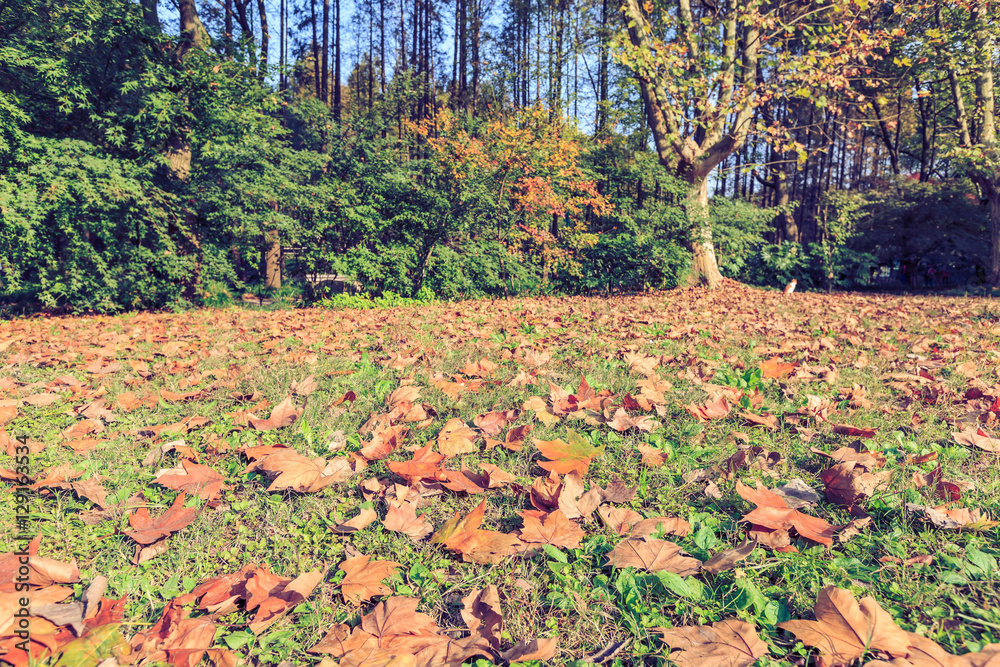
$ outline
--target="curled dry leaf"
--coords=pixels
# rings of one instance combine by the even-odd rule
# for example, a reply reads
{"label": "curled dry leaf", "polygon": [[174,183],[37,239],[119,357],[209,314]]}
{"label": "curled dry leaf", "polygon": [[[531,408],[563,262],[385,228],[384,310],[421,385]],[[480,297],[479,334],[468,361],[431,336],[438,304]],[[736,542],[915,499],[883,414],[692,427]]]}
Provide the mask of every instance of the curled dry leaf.
{"label": "curled dry leaf", "polygon": [[183,504],[187,495],[183,490],[175,499],[170,508],[157,518],[152,518],[145,507],[140,508],[129,516],[129,522],[133,530],[123,533],[142,545],[148,545],[179,531],[191,523],[200,512],[200,508],[184,508]]}
{"label": "curled dry leaf", "polygon": [[906,510],[911,513],[921,515],[935,526],[939,528],[954,530],[985,530],[1000,525],[1000,522],[994,521],[987,515],[976,509],[970,510],[966,508],[948,508],[947,504],[936,507],[926,506],[915,503],[906,503]]}
{"label": "curled dry leaf", "polygon": [[269,418],[265,420],[263,419],[249,418],[249,424],[255,429],[261,431],[287,427],[291,425],[301,416],[304,409],[295,407],[291,394],[273,408]]}
{"label": "curled dry leaf", "polygon": [[708,666],[747,667],[768,653],[768,645],[759,638],[753,626],[743,621],[735,619],[729,619],[713,623],[711,626],[689,626],[674,628],[650,628],[661,634],[663,642],[670,648],[670,661],[681,667],[704,667]]}
{"label": "curled dry leaf", "polygon": [[952,433],[953,438],[960,444],[992,453],[1000,453],[1000,439],[991,437],[982,432],[982,430],[964,431]]}
{"label": "curled dry leaf", "polygon": [[531,660],[535,660],[544,662],[552,659],[555,655],[557,647],[557,638],[541,638],[530,640],[521,640],[510,649],[501,654],[501,658],[509,663],[516,662],[525,662]]}
{"label": "curled dry leaf", "polygon": [[472,633],[484,637],[495,650],[500,650],[500,638],[503,622],[500,604],[499,591],[495,585],[491,584],[485,588],[471,593],[462,599],[463,607],[461,615],[466,625]]}
{"label": "curled dry leaf", "polygon": [[734,568],[736,563],[746,558],[753,552],[758,543],[754,540],[748,541],[738,547],[718,552],[702,564],[702,569],[714,575]]}

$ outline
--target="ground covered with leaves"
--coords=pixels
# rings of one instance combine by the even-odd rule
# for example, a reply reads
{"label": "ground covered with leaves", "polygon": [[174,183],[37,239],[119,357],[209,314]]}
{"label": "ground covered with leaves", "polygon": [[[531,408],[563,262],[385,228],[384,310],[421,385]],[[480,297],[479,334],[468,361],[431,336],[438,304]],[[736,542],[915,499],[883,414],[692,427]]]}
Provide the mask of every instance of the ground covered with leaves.
{"label": "ground covered with leaves", "polygon": [[17,665],[332,665],[585,664],[975,666],[1000,662],[998,438],[1000,313],[989,300],[767,292],[728,283],[718,291],[695,289],[643,296],[450,303],[390,310],[222,310],[84,318],[41,317],[0,323],[0,660]]}

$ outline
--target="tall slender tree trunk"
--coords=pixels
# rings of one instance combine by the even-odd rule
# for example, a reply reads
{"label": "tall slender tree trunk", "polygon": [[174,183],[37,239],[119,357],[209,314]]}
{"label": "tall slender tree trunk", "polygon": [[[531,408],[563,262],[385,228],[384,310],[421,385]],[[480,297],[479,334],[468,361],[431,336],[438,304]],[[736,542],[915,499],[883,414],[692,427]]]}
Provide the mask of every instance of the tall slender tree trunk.
{"label": "tall slender tree trunk", "polygon": [[269,41],[269,31],[267,17],[267,13],[264,0],[258,0],[258,9],[261,31],[260,44],[261,48],[259,62],[259,77],[262,82],[266,75],[268,61]]}
{"label": "tall slender tree trunk", "polygon": [[341,74],[342,52],[341,29],[341,0],[335,0],[334,31],[334,63],[333,84],[334,90],[333,94],[334,118],[338,123],[342,120],[342,97]]}
{"label": "tall slender tree trunk", "polygon": [[323,0],[322,30],[321,59],[321,96],[322,100],[325,104],[329,104],[330,100],[329,95],[329,54],[330,0]]}

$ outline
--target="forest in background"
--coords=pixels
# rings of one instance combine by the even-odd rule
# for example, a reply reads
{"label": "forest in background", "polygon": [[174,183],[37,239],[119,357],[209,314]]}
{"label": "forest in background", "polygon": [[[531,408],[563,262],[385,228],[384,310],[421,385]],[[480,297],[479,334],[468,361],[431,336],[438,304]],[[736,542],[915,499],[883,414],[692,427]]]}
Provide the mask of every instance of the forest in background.
{"label": "forest in background", "polygon": [[4,301],[82,313],[223,303],[243,293],[301,289],[310,275],[345,275],[367,292],[430,299],[665,288],[693,279],[716,286],[724,275],[750,284],[834,288],[903,285],[913,288],[1000,284],[1000,155],[996,146],[994,74],[998,61],[995,1],[893,3],[880,0],[767,2],[595,0],[379,0],[355,6],[352,21],[342,21],[341,0],[186,0],[161,8],[155,0],[0,0],[0,256]]}

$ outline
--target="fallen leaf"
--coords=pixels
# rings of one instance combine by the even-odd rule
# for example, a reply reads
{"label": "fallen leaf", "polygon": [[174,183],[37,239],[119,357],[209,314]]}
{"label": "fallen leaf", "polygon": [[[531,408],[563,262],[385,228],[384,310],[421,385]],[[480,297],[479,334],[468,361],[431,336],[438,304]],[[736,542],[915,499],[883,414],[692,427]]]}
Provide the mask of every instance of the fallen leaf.
{"label": "fallen leaf", "polygon": [[757,545],[757,541],[748,541],[738,547],[718,552],[702,564],[702,569],[714,575],[734,568],[736,563],[746,558],[753,552]]}
{"label": "fallen leaf", "polygon": [[627,538],[619,543],[608,555],[610,564],[620,568],[627,567],[633,567],[651,572],[662,571],[672,572],[681,576],[687,576],[695,574],[700,570],[701,562],[685,554],[680,547],[673,543],[658,539],[638,538]]}
{"label": "fallen leaf", "polygon": [[669,660],[680,667],[724,666],[729,667],[747,667],[769,653],[768,645],[760,639],[752,625],[738,619],[728,619],[713,623],[711,626],[688,626],[673,628],[654,627],[650,629],[661,634],[664,644],[669,647]]}
{"label": "fallen leaf", "polygon": [[399,564],[395,562],[379,560],[371,561],[369,556],[360,556],[345,560],[339,565],[339,569],[347,574],[341,582],[341,592],[345,602],[357,606],[377,595],[386,595],[392,592],[391,588],[382,583],[383,580],[391,577],[399,570]]}
{"label": "fallen leaf", "polygon": [[539,461],[539,466],[549,471],[564,474],[574,471],[585,474],[589,467],[590,462],[597,456],[604,452],[605,446],[595,447],[585,438],[574,431],[567,430],[568,443],[558,439],[550,441],[535,440],[535,444],[542,455],[550,461]]}
{"label": "fallen leaf", "polygon": [[582,539],[587,534],[577,524],[569,520],[563,512],[559,509],[547,514],[533,510],[523,510],[520,514],[524,523],[523,527],[518,531],[517,536],[526,546],[531,547],[547,544],[557,547],[570,549],[579,547]]}
{"label": "fallen leaf", "polygon": [[821,519],[804,514],[789,507],[781,497],[768,490],[758,482],[756,490],[750,488],[737,481],[736,490],[741,497],[757,505],[757,509],[744,516],[743,520],[775,530],[787,530],[793,527],[801,537],[832,547],[834,530],[832,525]]}
{"label": "fallen leaf", "polygon": [[291,425],[301,416],[303,409],[296,407],[290,395],[273,408],[269,418],[265,420],[262,419],[250,418],[248,423],[255,429],[261,431],[287,427]]}
{"label": "fallen leaf", "polygon": [[792,633],[806,645],[816,647],[822,657],[833,665],[850,664],[869,651],[880,650],[894,656],[905,657],[909,652],[910,638],[871,597],[866,597],[859,603],[849,591],[830,586],[819,591],[814,613],[817,620],[795,620],[779,623],[778,627]]}
{"label": "fallen leaf", "polygon": [[152,518],[145,507],[140,508],[133,513],[129,515],[129,523],[134,530],[122,532],[141,545],[148,545],[181,530],[192,522],[200,512],[200,508],[183,508],[186,494],[183,490],[178,494],[170,508],[157,518]]}
{"label": "fallen leaf", "polygon": [[486,639],[495,650],[499,650],[503,620],[500,605],[499,591],[495,585],[490,584],[486,588],[472,592],[462,599],[463,607],[461,614],[463,620],[471,632]]}

